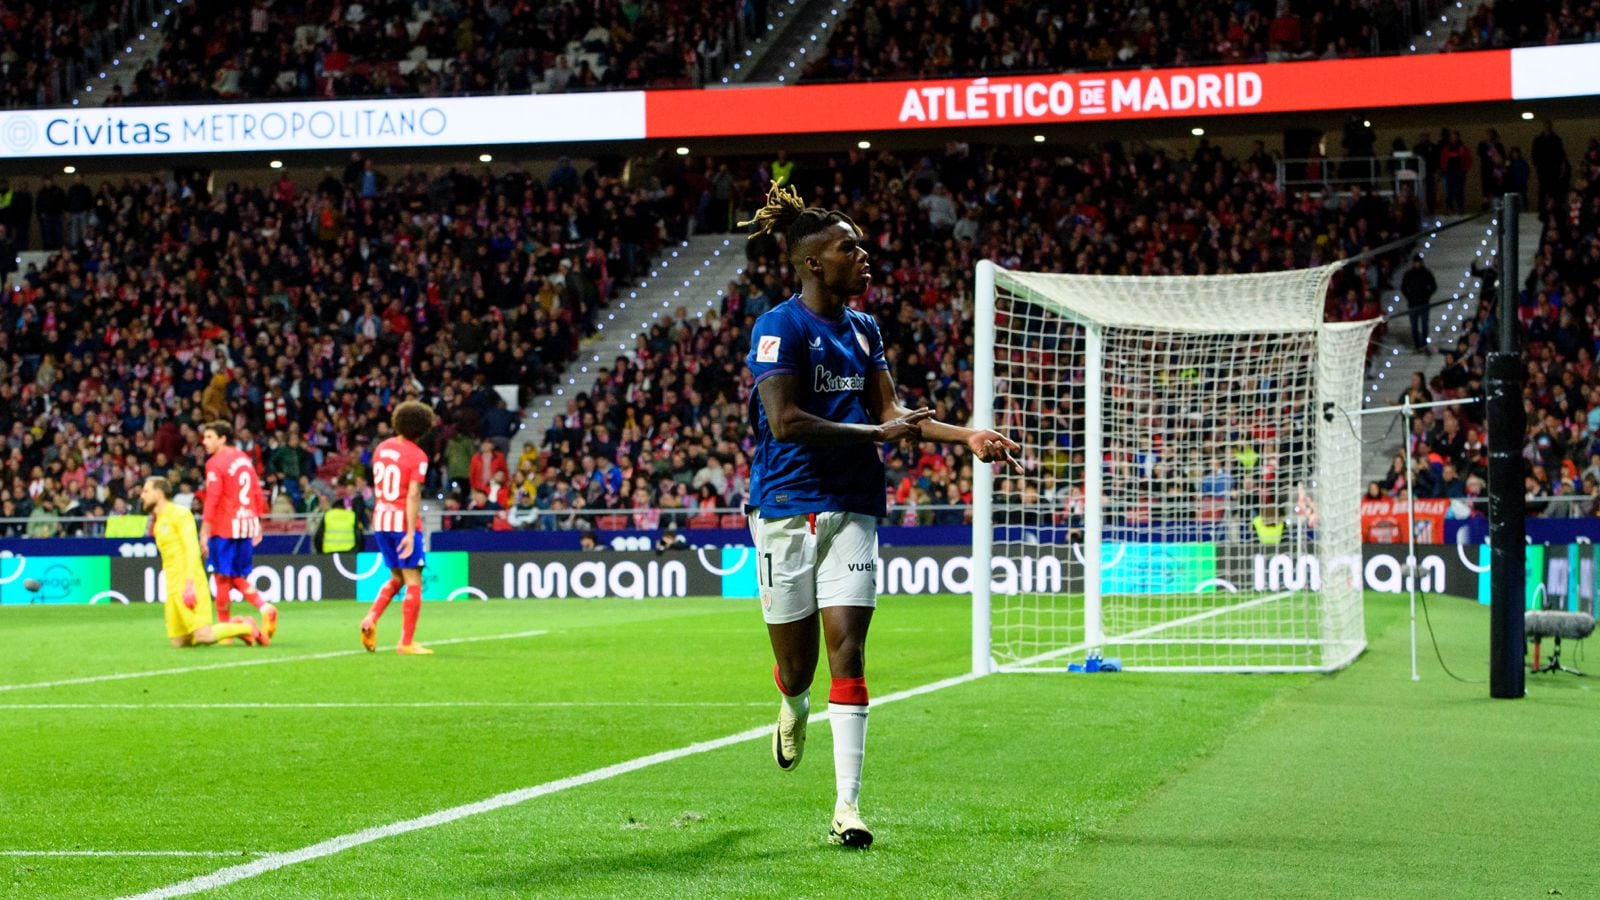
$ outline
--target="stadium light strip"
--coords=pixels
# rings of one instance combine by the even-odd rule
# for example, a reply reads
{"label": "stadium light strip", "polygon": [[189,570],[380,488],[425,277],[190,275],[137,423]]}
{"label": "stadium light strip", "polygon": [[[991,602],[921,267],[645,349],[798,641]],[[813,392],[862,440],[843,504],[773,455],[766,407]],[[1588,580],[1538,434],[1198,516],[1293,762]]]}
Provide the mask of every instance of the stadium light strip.
{"label": "stadium light strip", "polygon": [[350,100],[9,111],[0,115],[0,158],[105,157],[162,154],[334,150],[628,141],[840,132],[862,133],[1171,118],[1206,119],[1225,116],[1531,100],[1600,95],[1600,43],[1460,53],[1320,61],[914,81],[484,97]]}

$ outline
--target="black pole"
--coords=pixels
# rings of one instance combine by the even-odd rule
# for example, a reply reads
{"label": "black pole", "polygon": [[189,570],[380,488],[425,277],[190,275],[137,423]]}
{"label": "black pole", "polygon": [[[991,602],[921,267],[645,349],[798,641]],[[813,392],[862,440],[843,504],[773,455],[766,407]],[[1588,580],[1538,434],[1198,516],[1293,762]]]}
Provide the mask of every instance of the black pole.
{"label": "black pole", "polygon": [[1525,694],[1525,517],[1524,468],[1521,452],[1526,427],[1522,387],[1522,366],[1516,338],[1517,311],[1519,194],[1506,194],[1499,215],[1497,346],[1488,356],[1485,382],[1488,456],[1489,537],[1491,552],[1490,693],[1493,698],[1522,698]]}

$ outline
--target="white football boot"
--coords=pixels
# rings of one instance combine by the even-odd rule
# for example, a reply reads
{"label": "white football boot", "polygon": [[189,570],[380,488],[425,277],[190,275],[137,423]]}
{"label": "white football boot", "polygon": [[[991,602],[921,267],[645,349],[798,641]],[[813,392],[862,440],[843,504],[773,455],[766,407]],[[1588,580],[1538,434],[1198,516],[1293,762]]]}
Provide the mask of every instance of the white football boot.
{"label": "white football boot", "polygon": [[806,714],[796,715],[790,711],[788,704],[780,703],[779,717],[773,733],[772,750],[774,759],[780,769],[791,771],[797,767],[803,755],[805,744],[808,718]]}
{"label": "white football boot", "polygon": [[829,843],[849,848],[866,849],[870,847],[873,841],[873,836],[870,830],[861,819],[855,804],[841,803],[836,807],[828,839]]}

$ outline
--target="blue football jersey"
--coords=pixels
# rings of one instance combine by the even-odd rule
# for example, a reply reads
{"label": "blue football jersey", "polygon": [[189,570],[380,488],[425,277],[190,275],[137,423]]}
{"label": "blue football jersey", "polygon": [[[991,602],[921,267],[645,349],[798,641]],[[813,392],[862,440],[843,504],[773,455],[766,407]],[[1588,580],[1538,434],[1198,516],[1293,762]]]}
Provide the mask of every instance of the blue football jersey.
{"label": "blue football jersey", "polygon": [[[792,374],[799,383],[799,406],[808,413],[840,424],[878,424],[865,405],[868,376],[887,367],[880,328],[869,315],[846,308],[838,319],[828,319],[810,309],[797,295],[761,316],[754,325],[747,363],[758,385],[769,376]],[[876,443],[824,447],[778,441],[773,435],[757,390],[751,393],[749,415],[756,428],[757,444],[751,465],[749,506],[766,519],[816,512],[844,511],[879,517],[886,515],[884,466]]]}

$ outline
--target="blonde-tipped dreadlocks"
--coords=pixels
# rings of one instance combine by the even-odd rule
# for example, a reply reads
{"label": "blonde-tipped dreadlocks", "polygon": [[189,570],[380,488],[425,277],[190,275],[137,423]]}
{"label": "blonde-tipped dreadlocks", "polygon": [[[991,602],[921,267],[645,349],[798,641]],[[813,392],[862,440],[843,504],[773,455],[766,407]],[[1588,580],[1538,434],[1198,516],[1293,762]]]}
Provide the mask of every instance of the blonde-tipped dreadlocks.
{"label": "blonde-tipped dreadlocks", "polygon": [[739,228],[753,225],[757,227],[750,237],[759,235],[775,235],[781,231],[787,231],[801,215],[807,211],[805,203],[797,189],[774,184],[768,193],[765,205],[755,213],[752,219],[738,222]]}
{"label": "blonde-tipped dreadlocks", "polygon": [[784,234],[786,249],[792,258],[805,238],[842,221],[859,232],[854,222],[843,212],[807,206],[798,190],[791,186],[774,185],[768,193],[766,204],[754,214],[752,219],[736,223],[741,227],[754,225],[755,229],[750,236]]}

